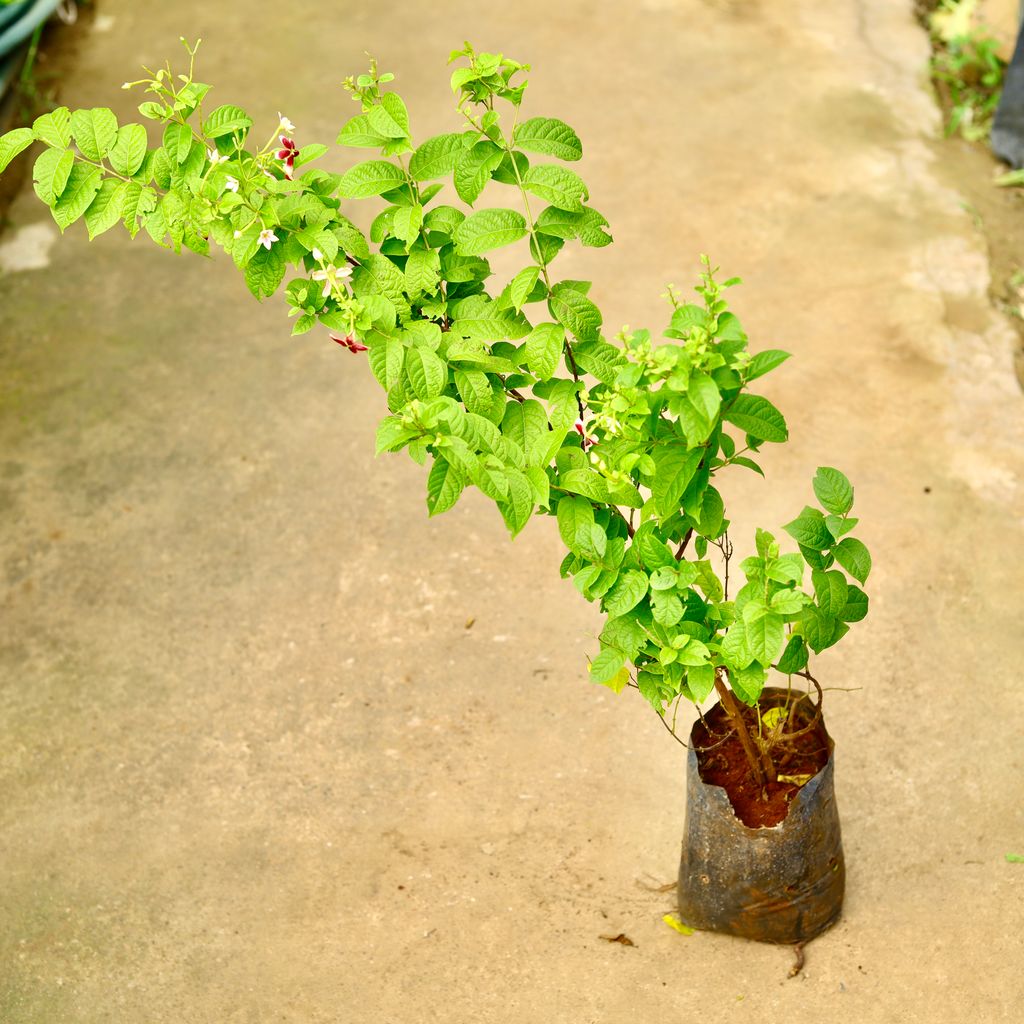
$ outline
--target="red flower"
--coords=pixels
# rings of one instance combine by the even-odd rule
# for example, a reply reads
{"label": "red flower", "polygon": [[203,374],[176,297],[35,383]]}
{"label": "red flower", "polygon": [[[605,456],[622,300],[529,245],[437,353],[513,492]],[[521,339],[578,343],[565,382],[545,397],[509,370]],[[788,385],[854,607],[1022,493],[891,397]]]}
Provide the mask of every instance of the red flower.
{"label": "red flower", "polygon": [[353,334],[349,334],[343,337],[337,335],[331,332],[330,336],[333,341],[349,350],[352,354],[368,351],[368,347],[360,343],[357,337]]}
{"label": "red flower", "polygon": [[582,447],[585,451],[587,447],[596,444],[596,440],[587,436],[585,422],[579,417],[574,424],[574,428],[582,439]]}
{"label": "red flower", "polygon": [[293,140],[284,135],[279,137],[282,148],[275,152],[276,157],[282,164],[285,176],[288,180],[292,180],[294,172],[294,163],[298,148]]}

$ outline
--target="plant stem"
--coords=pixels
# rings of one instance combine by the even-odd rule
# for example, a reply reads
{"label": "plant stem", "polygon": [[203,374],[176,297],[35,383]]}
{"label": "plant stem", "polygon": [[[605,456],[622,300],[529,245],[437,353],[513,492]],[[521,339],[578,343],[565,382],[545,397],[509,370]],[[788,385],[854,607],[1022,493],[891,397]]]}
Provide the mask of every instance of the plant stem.
{"label": "plant stem", "polygon": [[[723,681],[723,674],[720,669],[715,672],[715,688],[724,707],[738,734],[753,775],[760,788],[764,789],[768,780],[763,762],[764,758],[759,755],[749,731],[736,698]],[[771,769],[771,775],[776,774]]]}

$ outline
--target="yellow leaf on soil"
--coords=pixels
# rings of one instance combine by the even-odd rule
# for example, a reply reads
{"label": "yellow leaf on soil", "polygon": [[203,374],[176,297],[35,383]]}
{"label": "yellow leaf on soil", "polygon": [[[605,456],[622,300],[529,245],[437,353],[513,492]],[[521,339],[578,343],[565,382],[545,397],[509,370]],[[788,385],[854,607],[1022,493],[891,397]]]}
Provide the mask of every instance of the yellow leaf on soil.
{"label": "yellow leaf on soil", "polygon": [[803,786],[813,778],[813,774],[800,774],[796,775],[777,775],[778,782],[788,783],[799,786]]}
{"label": "yellow leaf on soil", "polygon": [[773,729],[782,721],[784,721],[788,713],[786,709],[782,707],[774,707],[762,713],[761,718],[764,725],[767,729]]}
{"label": "yellow leaf on soil", "polygon": [[674,930],[683,935],[692,935],[696,930],[684,924],[672,914],[665,914],[662,919],[666,924]]}

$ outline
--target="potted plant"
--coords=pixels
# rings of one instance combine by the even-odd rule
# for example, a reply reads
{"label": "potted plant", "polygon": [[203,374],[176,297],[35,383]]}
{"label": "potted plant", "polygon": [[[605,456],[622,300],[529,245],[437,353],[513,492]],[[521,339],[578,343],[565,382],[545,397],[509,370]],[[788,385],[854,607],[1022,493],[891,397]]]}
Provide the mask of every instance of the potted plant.
{"label": "potted plant", "polygon": [[[670,324],[656,344],[648,330],[621,332],[615,345],[602,335],[603,318],[584,281],[559,279],[552,268],[567,242],[600,247],[612,241],[582,179],[568,165],[583,157],[577,133],[560,119],[520,115],[528,66],[466,46],[450,55],[460,123],[453,132],[414,143],[406,105],[376,68],[345,83],[361,110],[340,129],[339,144],[379,151],[340,175],[309,167],[328,150],[322,143],[299,144],[293,123],[281,114],[264,144],[252,143],[253,120],[234,104],[204,110],[209,87],[194,78],[194,46],[187,73],[175,77],[167,66],[138,81],[151,95],[139,113],[162,126],[161,145],[151,149],[143,124],[119,125],[110,109],[56,110],[0,138],[0,170],[36,140],[46,146],[33,165],[34,188],[62,230],[83,217],[91,238],[122,222],[133,238],[142,230],[161,246],[209,255],[212,242],[231,256],[258,300],[283,288],[296,335],[322,325],[349,354],[365,354],[389,406],[377,432],[377,452],[407,451],[427,473],[427,511],[441,515],[472,484],[493,500],[513,537],[537,514],[554,516],[567,552],[559,570],[607,615],[589,670],[592,680],[615,691],[638,690],[676,740],[676,712],[685,699],[699,709],[689,742],[687,831],[680,871],[680,911],[686,923],[775,942],[802,942],[833,923],[841,905],[844,874],[832,785],[832,750],[809,657],[833,645],[867,612],[868,551],[852,535],[853,488],[839,470],[821,467],[812,483],[818,506],[806,506],[783,528],[798,548],[784,553],[776,537],[760,529],[737,567],[718,476],[727,470],[759,473],[759,449],[788,440],[784,415],[750,387],[788,358],[782,350],[749,353],[747,337],[724,297],[738,279],[721,281],[706,257],[693,304],[669,288]],[[522,271],[490,288],[489,252],[520,243],[527,258]],[[366,237],[343,211],[362,198],[381,205]],[[489,201],[504,188],[507,206]],[[771,671],[786,685],[766,686]]]}

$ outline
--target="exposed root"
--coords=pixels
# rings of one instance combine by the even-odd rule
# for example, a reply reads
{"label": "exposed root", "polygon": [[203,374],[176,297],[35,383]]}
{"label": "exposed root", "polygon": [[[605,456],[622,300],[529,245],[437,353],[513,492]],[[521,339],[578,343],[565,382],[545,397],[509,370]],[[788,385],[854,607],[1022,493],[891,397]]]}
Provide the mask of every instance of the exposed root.
{"label": "exposed root", "polygon": [[795,956],[795,962],[788,974],[788,978],[794,978],[800,974],[805,964],[804,949],[804,942],[793,944],[793,949]]}

